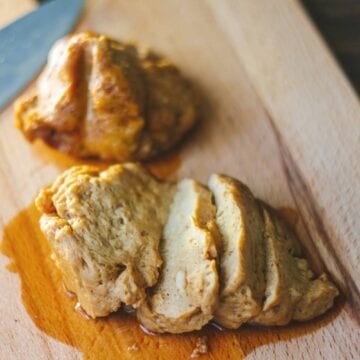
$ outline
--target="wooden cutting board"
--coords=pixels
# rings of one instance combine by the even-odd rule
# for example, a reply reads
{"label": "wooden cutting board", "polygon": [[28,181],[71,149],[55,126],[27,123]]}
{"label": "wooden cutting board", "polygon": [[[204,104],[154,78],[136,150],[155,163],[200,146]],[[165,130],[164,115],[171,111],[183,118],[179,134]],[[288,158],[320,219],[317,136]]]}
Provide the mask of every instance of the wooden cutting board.
{"label": "wooden cutting board", "polygon": [[[0,359],[188,359],[199,337],[206,335],[210,352],[203,359],[360,359],[359,295],[360,277],[359,215],[360,211],[360,106],[356,95],[297,1],[293,0],[237,0],[219,1],[182,0],[162,1],[89,0],[78,27],[104,33],[119,39],[134,39],[157,50],[171,59],[201,87],[208,104],[203,122],[175,152],[152,165],[153,171],[163,177],[179,178],[189,176],[205,181],[211,172],[220,171],[239,178],[249,184],[256,195],[276,206],[295,209],[286,213],[298,218],[296,228],[310,257],[318,270],[326,269],[342,288],[344,296],[328,314],[312,322],[268,329],[245,327],[236,331],[220,331],[210,326],[200,333],[176,336],[153,336],[142,333],[132,315],[118,314],[103,320],[87,320],[74,310],[75,300],[67,297],[61,285],[61,278],[49,259],[49,249],[38,229],[38,215],[31,204],[36,193],[42,186],[50,183],[65,168],[78,162],[38,144],[28,144],[13,126],[12,104],[0,113],[0,223],[2,240],[0,262]],[[4,23],[35,4],[29,0],[11,1],[11,8],[0,0],[0,21]]]}

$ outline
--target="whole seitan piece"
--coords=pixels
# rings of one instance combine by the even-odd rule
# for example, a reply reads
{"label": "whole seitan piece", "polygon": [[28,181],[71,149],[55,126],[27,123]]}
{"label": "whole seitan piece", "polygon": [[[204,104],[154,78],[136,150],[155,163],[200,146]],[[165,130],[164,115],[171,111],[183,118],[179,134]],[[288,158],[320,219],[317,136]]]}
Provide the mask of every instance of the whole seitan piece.
{"label": "whole seitan piece", "polygon": [[182,76],[179,70],[167,60],[151,53],[142,53],[134,44],[116,41],[105,36],[88,32],[83,32],[69,36],[58,41],[50,51],[47,65],[41,75],[32,94],[20,98],[15,105],[15,123],[29,141],[41,139],[50,146],[78,157],[95,157],[107,160],[125,161],[148,159],[166,151],[180,141],[188,130],[194,125],[198,117],[198,96],[192,84]]}

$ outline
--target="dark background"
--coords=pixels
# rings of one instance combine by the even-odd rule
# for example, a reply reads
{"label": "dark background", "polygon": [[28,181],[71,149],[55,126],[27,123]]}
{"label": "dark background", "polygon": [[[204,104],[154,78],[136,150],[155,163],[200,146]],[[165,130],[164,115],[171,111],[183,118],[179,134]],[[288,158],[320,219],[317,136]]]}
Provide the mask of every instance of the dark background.
{"label": "dark background", "polygon": [[323,37],[331,49],[359,95],[360,93],[360,0],[301,0],[304,6],[320,31]]}

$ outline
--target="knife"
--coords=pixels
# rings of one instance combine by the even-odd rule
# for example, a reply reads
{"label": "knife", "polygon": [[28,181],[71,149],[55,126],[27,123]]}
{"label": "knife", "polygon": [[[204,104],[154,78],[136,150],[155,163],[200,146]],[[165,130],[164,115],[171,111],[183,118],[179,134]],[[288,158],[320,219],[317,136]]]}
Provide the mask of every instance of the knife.
{"label": "knife", "polygon": [[80,14],[84,0],[56,0],[46,2],[36,10],[26,15],[0,30],[0,109],[4,107],[37,73],[46,60],[48,52],[55,41],[64,36],[71,30]]}

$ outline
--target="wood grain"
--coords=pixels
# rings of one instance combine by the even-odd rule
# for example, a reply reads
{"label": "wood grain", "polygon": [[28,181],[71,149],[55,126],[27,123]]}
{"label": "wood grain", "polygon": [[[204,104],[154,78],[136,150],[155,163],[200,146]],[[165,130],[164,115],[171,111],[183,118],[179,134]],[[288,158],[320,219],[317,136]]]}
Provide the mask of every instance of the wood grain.
{"label": "wood grain", "polygon": [[[178,177],[191,176],[204,181],[212,171],[220,171],[238,177],[250,185],[256,195],[276,206],[295,208],[300,215],[297,229],[309,254],[318,269],[327,268],[347,293],[349,301],[319,321],[287,328],[264,330],[247,328],[224,334],[205,329],[210,339],[210,354],[203,358],[306,359],[350,359],[360,357],[358,315],[360,278],[358,237],[360,204],[359,179],[360,108],[358,100],[324,44],[296,1],[291,0],[193,1],[139,1],[88,1],[86,11],[78,28],[103,32],[120,39],[135,39],[158,50],[178,64],[181,69],[200,86],[208,102],[202,123],[178,149],[172,165]],[[0,225],[5,232],[3,244],[12,244],[0,258],[0,286],[5,296],[0,296],[0,359],[78,359],[83,354],[87,358],[167,358],[180,359],[189,357],[197,335],[156,337],[142,335],[133,321],[120,315],[100,324],[78,320],[81,326],[74,324],[77,315],[72,310],[72,304],[59,289],[58,274],[54,273],[36,225],[36,216],[29,206],[37,190],[53,180],[57,174],[75,161],[40,146],[27,144],[12,124],[12,109],[10,105],[0,113]],[[5,268],[9,261],[6,255],[18,261],[18,275]],[[138,339],[142,339],[140,350],[136,355],[127,349]],[[85,337],[92,337],[93,345],[82,346]]]}

